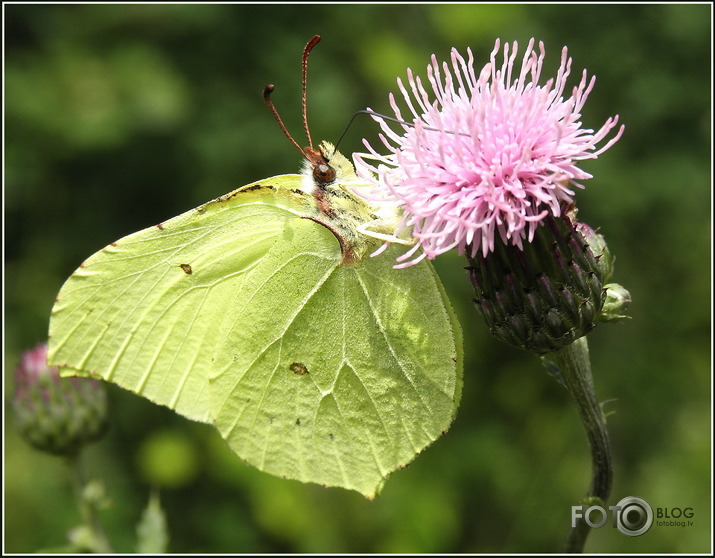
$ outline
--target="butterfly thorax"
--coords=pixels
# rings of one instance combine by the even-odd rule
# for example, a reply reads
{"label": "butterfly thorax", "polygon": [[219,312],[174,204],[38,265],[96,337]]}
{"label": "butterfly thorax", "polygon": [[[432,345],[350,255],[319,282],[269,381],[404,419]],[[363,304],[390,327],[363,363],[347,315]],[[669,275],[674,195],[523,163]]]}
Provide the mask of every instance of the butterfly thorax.
{"label": "butterfly thorax", "polygon": [[383,208],[363,197],[356,194],[354,190],[369,187],[368,183],[357,175],[351,162],[328,142],[322,141],[317,149],[311,147],[305,149],[306,157],[302,174],[301,189],[306,193],[312,195],[316,202],[318,215],[308,217],[325,226],[333,232],[339,241],[343,252],[343,261],[348,264],[358,261],[370,252],[376,250],[387,237],[396,242],[402,241],[397,236],[399,224],[399,214],[395,208]]}

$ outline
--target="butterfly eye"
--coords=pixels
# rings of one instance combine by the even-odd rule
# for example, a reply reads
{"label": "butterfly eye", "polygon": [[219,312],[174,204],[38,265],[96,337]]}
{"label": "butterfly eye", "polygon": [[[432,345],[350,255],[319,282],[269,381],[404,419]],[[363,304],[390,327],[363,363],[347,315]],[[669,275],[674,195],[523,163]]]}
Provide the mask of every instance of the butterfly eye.
{"label": "butterfly eye", "polygon": [[313,172],[313,176],[316,181],[322,184],[327,184],[334,181],[336,177],[335,170],[327,164],[323,163],[314,166]]}

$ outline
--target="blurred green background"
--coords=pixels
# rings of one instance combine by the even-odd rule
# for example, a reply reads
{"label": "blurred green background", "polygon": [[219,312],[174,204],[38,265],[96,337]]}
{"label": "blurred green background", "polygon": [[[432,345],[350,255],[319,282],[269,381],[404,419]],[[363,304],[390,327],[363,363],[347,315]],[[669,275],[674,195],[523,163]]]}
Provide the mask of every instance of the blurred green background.
{"label": "blurred green background", "polygon": [[[335,141],[355,111],[366,106],[389,114],[387,95],[409,66],[423,76],[431,54],[446,60],[451,47],[474,49],[477,68],[486,63],[495,39],[527,41],[533,36],[546,42],[548,77],[558,65],[562,45],[568,45],[577,77],[584,67],[599,78],[583,113],[585,126],[598,129],[607,117],[618,113],[627,127],[624,137],[600,159],[583,165],[594,177],[578,195],[581,220],[600,227],[617,259],[615,279],[630,290],[634,299],[628,323],[600,326],[589,336],[597,393],[607,404],[616,469],[612,503],[632,494],[646,498],[653,507],[693,507],[694,527],[654,527],[642,537],[628,538],[609,526],[593,532],[585,549],[592,552],[687,553],[711,550],[711,74],[711,5],[11,5],[5,4],[5,403],[12,394],[12,374],[22,352],[45,339],[49,313],[60,285],[86,257],[122,236],[162,221],[256,179],[297,171],[301,160],[261,102],[264,84],[276,83],[274,100],[288,127],[300,139],[300,53],[313,34],[324,37],[310,59],[309,114],[313,137]],[[542,370],[535,356],[513,350],[490,337],[473,306],[461,258],[447,254],[435,261],[465,331],[465,387],[460,411],[451,430],[402,471],[395,472],[376,501],[365,501],[359,494],[273,478],[242,464],[210,427],[190,422],[117,388],[111,390],[114,416],[109,434],[85,453],[88,475],[104,479],[113,505],[101,515],[117,551],[133,552],[134,527],[153,487],[158,487],[168,517],[172,552],[559,552],[573,505],[586,492],[591,465],[584,433],[564,390]],[[33,451],[19,439],[6,406],[5,459],[5,551],[28,552],[62,544],[66,531],[79,522],[62,461]],[[374,141],[377,127],[365,117],[352,127],[339,149],[345,154],[361,149],[362,136]]]}

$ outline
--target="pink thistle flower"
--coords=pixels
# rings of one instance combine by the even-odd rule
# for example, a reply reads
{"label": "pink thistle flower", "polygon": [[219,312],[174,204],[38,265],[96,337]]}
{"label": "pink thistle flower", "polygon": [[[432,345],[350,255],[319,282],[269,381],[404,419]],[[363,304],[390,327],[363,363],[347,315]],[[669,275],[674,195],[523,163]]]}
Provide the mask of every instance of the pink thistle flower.
{"label": "pink thistle flower", "polygon": [[[624,126],[602,147],[596,147],[618,123],[618,116],[609,118],[598,131],[581,128],[580,112],[594,85],[595,77],[588,80],[586,71],[568,99],[563,97],[572,62],[564,46],[556,77],[539,86],[545,51],[541,41],[538,54],[531,39],[519,67],[515,68],[518,44],[503,45],[503,62],[496,62],[501,42],[497,40],[489,62],[477,76],[471,49],[466,60],[453,48],[451,55],[451,67],[445,62],[441,68],[434,54],[427,70],[428,80],[436,100],[432,101],[420,78],[407,71],[408,90],[398,78],[398,86],[414,119],[413,126],[403,124],[403,136],[393,131],[382,117],[374,116],[384,132],[378,135],[391,154],[382,156],[365,140],[368,153],[354,155],[358,174],[378,187],[362,196],[396,205],[403,211],[398,231],[410,227],[417,244],[397,261],[408,261],[395,267],[413,265],[425,257],[430,259],[453,248],[474,257],[481,248],[483,256],[494,250],[497,233],[502,242],[522,248],[524,240],[531,241],[538,226],[549,213],[559,217],[562,204],[573,203],[574,187],[584,188],[579,182],[592,176],[577,167],[579,161],[595,158],[612,146],[622,135]],[[398,120],[405,121],[394,95],[390,94],[390,103]],[[410,260],[421,245],[424,253]]]}

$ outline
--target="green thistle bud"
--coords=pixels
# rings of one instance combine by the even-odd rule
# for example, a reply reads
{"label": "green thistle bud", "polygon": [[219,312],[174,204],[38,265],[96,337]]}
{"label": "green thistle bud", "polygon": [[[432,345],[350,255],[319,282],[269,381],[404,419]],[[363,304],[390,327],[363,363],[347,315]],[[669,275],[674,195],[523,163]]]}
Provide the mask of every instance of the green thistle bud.
{"label": "green thistle bud", "polygon": [[624,314],[631,302],[631,296],[628,290],[616,283],[609,283],[604,286],[606,293],[606,298],[601,312],[598,317],[598,321],[609,322],[616,322],[630,317]]}
{"label": "green thistle bud", "polygon": [[100,381],[88,378],[60,378],[57,367],[49,367],[46,363],[47,345],[43,344],[34,349],[23,354],[21,362],[15,374],[15,391],[12,403],[20,432],[27,442],[40,450],[59,455],[69,455],[75,453],[85,444],[101,437],[108,427],[107,414],[107,398],[104,384]]}
{"label": "green thistle bud", "polygon": [[[469,259],[469,275],[476,292],[475,303],[485,318],[492,334],[510,345],[539,354],[554,352],[572,343],[595,327],[595,320],[604,305],[603,275],[610,270],[600,260],[611,260],[601,236],[581,225],[574,225],[568,216],[556,217],[550,216],[537,228],[533,242],[524,243],[523,250],[515,246],[497,242],[494,250],[485,257],[481,255]],[[599,244],[597,257],[589,245],[589,241]]]}

